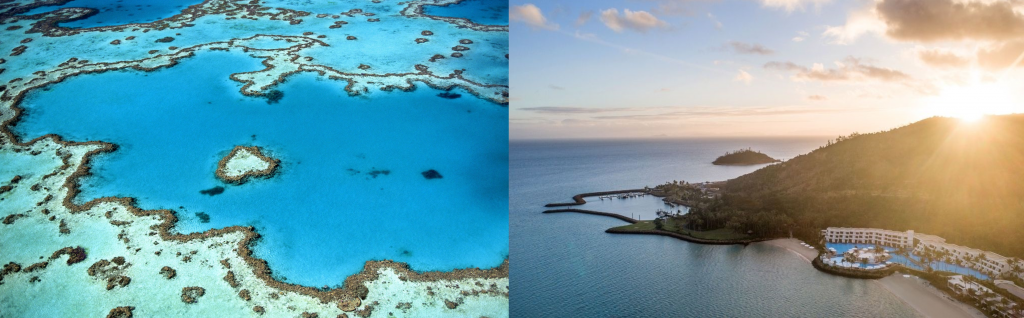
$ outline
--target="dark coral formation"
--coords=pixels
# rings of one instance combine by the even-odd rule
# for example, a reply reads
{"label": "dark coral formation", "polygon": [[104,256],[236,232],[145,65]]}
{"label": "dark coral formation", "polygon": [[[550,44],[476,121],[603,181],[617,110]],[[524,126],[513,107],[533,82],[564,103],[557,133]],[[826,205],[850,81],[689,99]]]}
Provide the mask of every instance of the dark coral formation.
{"label": "dark coral formation", "polygon": [[107,281],[106,289],[111,290],[115,287],[124,287],[128,285],[131,281],[129,277],[121,275],[117,275],[115,276],[111,276],[107,278],[106,283]]}
{"label": "dark coral formation", "polygon": [[239,292],[238,296],[242,299],[246,301],[250,301],[251,300],[251,296],[249,291],[247,289],[243,289]]}
{"label": "dark coral formation", "polygon": [[352,35],[348,36],[345,38],[348,40],[356,40],[358,39],[354,36],[350,36]]}
{"label": "dark coral formation", "polygon": [[372,68],[369,65],[361,64],[357,67],[362,70],[368,70]]}
{"label": "dark coral formation", "polygon": [[225,188],[221,186],[215,186],[215,187],[208,189],[204,190],[200,190],[200,193],[203,194],[207,195],[212,196],[220,194],[224,192]]}
{"label": "dark coral formation", "polygon": [[470,48],[462,45],[459,45],[452,48],[453,51],[460,51],[458,52],[470,50]]}
{"label": "dark coral formation", "polygon": [[44,261],[45,262],[41,262],[33,264],[23,269],[24,272],[32,272],[38,270],[44,269],[48,266],[48,262]]}
{"label": "dark coral formation", "polygon": [[197,212],[196,211],[195,216],[198,217],[201,223],[208,223],[210,222],[210,218],[209,214],[202,212]]}
{"label": "dark coral formation", "polygon": [[424,43],[429,42],[429,40],[425,38],[418,38],[414,40],[417,44],[421,44]]}
{"label": "dark coral formation", "polygon": [[175,39],[172,37],[165,37],[158,39],[154,42],[161,43],[169,43],[173,41]]}
{"label": "dark coral formation", "polygon": [[410,302],[401,302],[396,305],[395,309],[406,310],[411,309],[412,305],[412,303]]}
{"label": "dark coral formation", "polygon": [[429,36],[433,35],[433,32],[428,30],[425,30],[421,32],[421,35],[425,36]]}
{"label": "dark coral formation", "polygon": [[467,45],[472,43],[474,42],[468,39],[460,39],[459,42],[461,44]]}
{"label": "dark coral formation", "polygon": [[160,275],[165,277],[167,279],[172,279],[177,276],[176,275],[176,270],[170,267],[166,266],[163,266],[159,272]]}
{"label": "dark coral formation", "polygon": [[[278,90],[271,90],[265,94],[266,99],[267,97],[267,102],[268,104],[272,104],[277,103],[283,98],[284,94],[282,91]],[[307,61],[312,60],[309,57]]]}
{"label": "dark coral formation", "polygon": [[233,272],[232,271],[228,271],[228,272],[223,279],[226,282],[233,288],[235,288],[239,287],[239,283],[237,281]]}
{"label": "dark coral formation", "polygon": [[457,308],[459,304],[455,302],[451,301],[450,301],[446,299],[444,302],[445,302],[445,306],[449,309],[455,309]]}
{"label": "dark coral formation", "polygon": [[[17,214],[12,214],[7,216],[3,219],[2,223],[8,225],[13,224],[16,220],[20,218],[27,217],[27,215],[19,213]],[[3,193],[2,189],[0,189],[0,193]]]}
{"label": "dark coral formation", "polygon": [[371,316],[377,302],[376,301],[372,304],[370,304],[365,306],[360,310],[356,310],[354,313],[356,316],[366,318]]}
{"label": "dark coral formation", "polygon": [[254,306],[253,309],[254,312],[261,315],[265,313],[265,309],[261,306]]}
{"label": "dark coral formation", "polygon": [[112,45],[118,45],[122,42],[118,39],[116,39],[112,41],[109,43]]}
{"label": "dark coral formation", "polygon": [[111,310],[105,318],[133,318],[133,313],[134,307],[130,306],[123,306],[121,307],[117,307]]}
{"label": "dark coral formation", "polygon": [[440,173],[433,169],[431,169],[420,173],[427,179],[439,179],[444,177],[440,174]]}
{"label": "dark coral formation", "polygon": [[376,169],[366,173],[368,174],[374,178],[375,178],[379,175],[388,175],[390,174],[390,170],[376,170]]}
{"label": "dark coral formation", "polygon": [[4,266],[2,270],[0,270],[0,280],[4,276],[11,273],[15,273],[21,271],[21,267],[19,263],[10,262]]}
{"label": "dark coral formation", "polygon": [[463,57],[463,54],[459,52],[453,52],[451,55],[451,57],[455,58],[459,58]]}
{"label": "dark coral formation", "polygon": [[302,318],[318,318],[318,313],[303,312],[301,315]]}
{"label": "dark coral formation", "polygon": [[86,251],[81,247],[79,246],[74,248],[70,247],[66,247],[56,251],[51,255],[50,260],[56,259],[65,254],[69,256],[67,261],[67,265],[72,265],[79,262],[83,261],[86,257]]}
{"label": "dark coral formation", "polygon": [[443,59],[446,57],[440,54],[435,54],[428,60],[431,62],[435,62],[438,60]]}
{"label": "dark coral formation", "polygon": [[436,95],[439,97],[441,97],[447,99],[456,99],[461,97],[462,95],[457,93],[447,92],[443,92]]}
{"label": "dark coral formation", "polygon": [[66,222],[62,219],[59,224],[59,232],[62,234],[70,234],[70,230],[68,227]]}
{"label": "dark coral formation", "polygon": [[11,53],[10,56],[18,56],[24,53],[27,48],[28,47],[24,45],[20,45],[20,46],[13,48]]}
{"label": "dark coral formation", "polygon": [[182,291],[181,298],[182,301],[189,304],[197,303],[199,297],[202,297],[205,293],[205,289],[201,287],[192,286],[190,287],[184,287]]}

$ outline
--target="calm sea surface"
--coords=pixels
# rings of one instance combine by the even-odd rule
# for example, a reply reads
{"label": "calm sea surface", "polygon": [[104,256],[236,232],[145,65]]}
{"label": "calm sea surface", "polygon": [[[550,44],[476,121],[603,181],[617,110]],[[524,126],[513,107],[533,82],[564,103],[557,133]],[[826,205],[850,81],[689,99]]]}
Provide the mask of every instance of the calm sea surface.
{"label": "calm sea surface", "polygon": [[[606,234],[603,230],[625,223],[611,218],[578,214],[541,214],[545,203],[569,201],[572,195],[584,192],[653,186],[670,180],[701,181],[727,180],[755,170],[759,167],[720,167],[709,164],[713,159],[727,151],[750,147],[780,159],[788,159],[822,145],[827,138],[802,139],[716,139],[593,141],[510,141],[510,249],[512,286],[511,315],[515,317],[914,317],[916,312],[875,282],[837,277],[817,272],[805,261],[788,250],[763,244],[747,246],[719,246],[697,245],[665,237]],[[587,207],[604,210],[621,205],[622,210],[609,212],[645,214],[644,219],[663,205],[650,199],[630,199],[637,201],[591,204]]]}

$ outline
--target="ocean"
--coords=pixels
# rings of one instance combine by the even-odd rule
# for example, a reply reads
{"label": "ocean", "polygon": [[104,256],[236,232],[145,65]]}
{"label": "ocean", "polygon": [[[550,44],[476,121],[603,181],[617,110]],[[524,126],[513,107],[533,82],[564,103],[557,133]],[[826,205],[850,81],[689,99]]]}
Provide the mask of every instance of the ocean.
{"label": "ocean", "polygon": [[[765,244],[742,246],[715,246],[694,244],[666,237],[606,234],[604,229],[626,224],[614,218],[570,213],[542,214],[546,203],[571,201],[571,196],[583,192],[639,188],[676,180],[692,182],[727,180],[755,170],[761,166],[714,166],[709,163],[726,152],[750,147],[778,159],[788,159],[823,145],[828,137],[812,138],[608,140],[600,141],[509,141],[510,199],[510,274],[512,291],[510,314],[515,317],[915,317],[916,312],[876,282],[846,278],[820,273],[800,257],[785,249]],[[589,203],[583,207],[649,218],[663,204],[648,198]],[[618,207],[622,210],[604,210]]]}

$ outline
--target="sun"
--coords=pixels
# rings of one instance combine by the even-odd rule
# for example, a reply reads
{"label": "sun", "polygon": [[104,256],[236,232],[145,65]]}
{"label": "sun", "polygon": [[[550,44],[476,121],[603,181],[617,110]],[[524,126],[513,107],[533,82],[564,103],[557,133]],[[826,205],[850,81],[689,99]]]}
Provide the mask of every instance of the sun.
{"label": "sun", "polygon": [[1024,106],[1021,102],[1021,96],[1018,96],[1004,84],[991,82],[987,83],[976,83],[963,86],[953,86],[944,88],[938,96],[926,98],[926,105],[933,115],[958,118],[968,122],[975,122],[987,115],[994,115],[1007,114],[1021,111]]}

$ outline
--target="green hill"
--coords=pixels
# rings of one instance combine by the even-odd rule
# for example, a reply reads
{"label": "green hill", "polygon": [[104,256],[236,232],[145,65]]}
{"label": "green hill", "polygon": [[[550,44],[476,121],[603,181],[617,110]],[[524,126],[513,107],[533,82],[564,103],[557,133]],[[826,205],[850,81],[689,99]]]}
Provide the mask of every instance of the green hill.
{"label": "green hill", "polygon": [[750,165],[772,163],[780,161],[760,152],[747,149],[743,149],[733,152],[729,152],[724,155],[717,158],[712,163],[715,165]]}
{"label": "green hill", "polygon": [[1024,257],[1024,115],[989,116],[977,123],[965,123],[956,119],[935,117],[884,132],[841,137],[809,153],[725,182],[720,197],[704,200],[683,217],[690,224],[698,224],[705,230],[726,227],[760,236],[788,236],[790,232],[799,237],[816,241],[818,231],[828,226],[869,227],[916,231],[945,237],[949,242],[994,251],[1007,256]]}

